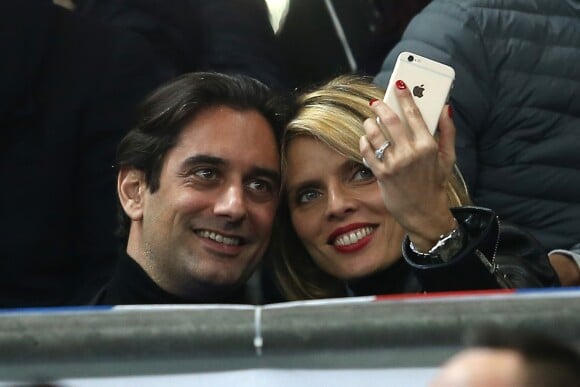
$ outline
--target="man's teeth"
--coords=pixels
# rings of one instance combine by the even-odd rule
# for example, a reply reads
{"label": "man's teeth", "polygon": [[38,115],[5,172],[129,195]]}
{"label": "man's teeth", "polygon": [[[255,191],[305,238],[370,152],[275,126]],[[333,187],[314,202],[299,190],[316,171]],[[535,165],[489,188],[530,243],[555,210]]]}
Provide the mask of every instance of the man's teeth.
{"label": "man's teeth", "polygon": [[235,238],[227,237],[217,233],[209,231],[204,230],[202,231],[198,231],[197,234],[202,237],[211,239],[219,243],[222,243],[228,245],[239,245],[240,243],[240,238]]}
{"label": "man's teeth", "polygon": [[353,231],[349,233],[341,235],[335,240],[334,244],[340,246],[345,246],[356,243],[373,232],[373,227],[365,227]]}

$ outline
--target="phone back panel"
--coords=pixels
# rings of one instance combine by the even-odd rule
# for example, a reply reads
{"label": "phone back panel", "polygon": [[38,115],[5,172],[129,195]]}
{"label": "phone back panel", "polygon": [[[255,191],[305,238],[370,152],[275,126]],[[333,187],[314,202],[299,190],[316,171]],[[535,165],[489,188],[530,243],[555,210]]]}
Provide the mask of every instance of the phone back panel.
{"label": "phone back panel", "polygon": [[415,102],[420,111],[429,130],[432,134],[435,132],[441,111],[447,100],[454,81],[455,73],[451,67],[413,53],[407,52],[402,52],[398,57],[392,74],[389,81],[384,99],[384,101],[399,117],[403,121],[405,121],[394,92],[396,87],[395,82],[398,80],[403,80],[411,91]]}

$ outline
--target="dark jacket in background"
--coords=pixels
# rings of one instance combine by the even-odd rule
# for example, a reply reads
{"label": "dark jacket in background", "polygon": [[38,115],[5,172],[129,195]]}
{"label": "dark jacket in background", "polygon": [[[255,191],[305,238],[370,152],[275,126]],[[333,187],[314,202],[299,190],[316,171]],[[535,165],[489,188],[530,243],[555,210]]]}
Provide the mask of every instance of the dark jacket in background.
{"label": "dark jacket in background", "polygon": [[[412,17],[424,7],[431,0],[407,0],[403,1],[383,0],[332,0],[327,3],[325,0],[290,0],[288,13],[285,21],[277,36],[284,60],[283,63],[289,76],[291,87],[305,88],[345,73],[355,72],[360,74],[373,75],[378,71],[385,56],[399,40],[405,27]],[[346,50],[350,51],[354,64],[354,68],[349,61]],[[344,33],[343,41],[338,31]]]}
{"label": "dark jacket in background", "polygon": [[276,89],[286,88],[285,76],[281,70],[280,57],[271,25],[266,3],[262,0],[79,0],[77,12],[104,22],[139,33],[147,39],[155,48],[158,59],[164,63],[166,71],[175,76],[183,73],[197,71],[214,71],[226,73],[239,73],[253,77]]}
{"label": "dark jacket in background", "polygon": [[0,229],[0,307],[55,305],[85,303],[108,280],[117,256],[118,242],[114,234],[116,227],[116,171],[113,167],[116,145],[131,123],[135,104],[164,79],[159,72],[149,44],[138,35],[94,22],[53,5],[50,0],[28,0],[0,2],[0,96]]}
{"label": "dark jacket in background", "polygon": [[455,112],[454,120],[458,130],[456,146],[459,167],[464,174],[476,204],[493,209],[499,216],[532,233],[547,249],[568,248],[580,240],[580,0],[433,0],[409,25],[400,43],[391,51],[375,81],[379,85],[386,86],[397,55],[402,51],[411,51],[450,65],[456,70],[456,78],[451,100]]}

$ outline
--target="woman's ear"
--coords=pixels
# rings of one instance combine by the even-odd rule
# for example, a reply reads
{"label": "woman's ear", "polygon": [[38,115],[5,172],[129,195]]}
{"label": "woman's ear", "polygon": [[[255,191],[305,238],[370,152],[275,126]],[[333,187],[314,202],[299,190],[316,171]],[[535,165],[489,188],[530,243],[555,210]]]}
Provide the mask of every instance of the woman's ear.
{"label": "woman's ear", "polygon": [[122,168],[118,174],[117,184],[117,188],[119,199],[124,211],[131,220],[136,221],[141,220],[143,216],[144,195],[147,188],[143,172],[133,168]]}

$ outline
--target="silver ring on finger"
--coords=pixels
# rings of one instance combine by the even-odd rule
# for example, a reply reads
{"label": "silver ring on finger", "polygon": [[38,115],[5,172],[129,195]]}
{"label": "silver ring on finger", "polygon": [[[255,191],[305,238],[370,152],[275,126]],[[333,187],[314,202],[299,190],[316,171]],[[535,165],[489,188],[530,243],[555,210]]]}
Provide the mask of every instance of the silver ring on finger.
{"label": "silver ring on finger", "polygon": [[391,141],[387,140],[375,151],[375,156],[379,161],[383,161],[384,157],[384,153],[387,148],[391,145]]}

